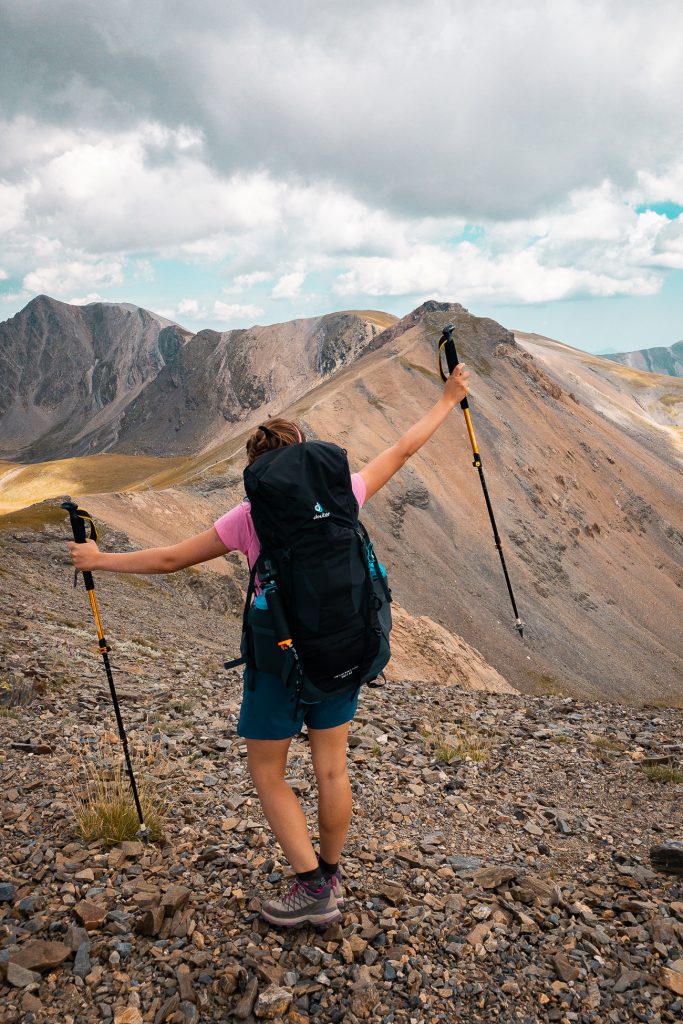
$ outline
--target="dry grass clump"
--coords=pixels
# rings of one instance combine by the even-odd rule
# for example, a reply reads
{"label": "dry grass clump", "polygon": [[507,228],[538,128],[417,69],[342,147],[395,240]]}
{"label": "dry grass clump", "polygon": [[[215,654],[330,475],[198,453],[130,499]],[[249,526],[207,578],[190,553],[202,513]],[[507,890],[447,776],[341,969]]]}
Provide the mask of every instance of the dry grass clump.
{"label": "dry grass clump", "polygon": [[457,726],[449,727],[450,731],[446,732],[437,727],[433,729],[428,725],[421,725],[417,731],[424,737],[434,756],[438,761],[450,764],[455,761],[462,761],[467,760],[478,763],[483,763],[489,760],[490,752],[490,740],[469,726]]}
{"label": "dry grass clump", "polygon": [[34,684],[32,680],[25,677],[13,682],[3,676],[0,680],[0,709],[3,713],[3,717],[18,717],[15,709],[29,706],[32,702],[34,690]]}
{"label": "dry grass clump", "polygon": [[550,673],[539,673],[531,671],[528,674],[530,679],[535,685],[535,696],[561,696],[565,694],[565,690],[558,679]]}
{"label": "dry grass clump", "polygon": [[[120,842],[135,839],[140,827],[120,740],[116,734],[106,733],[89,748],[75,751],[72,757],[72,782],[69,795],[79,836],[86,842],[101,842],[106,846],[112,846]],[[170,760],[158,745],[149,741],[129,741],[129,749],[145,823],[149,831],[149,838],[154,841],[161,839],[171,811],[169,784],[172,772]]]}
{"label": "dry grass clump", "polygon": [[683,771],[669,765],[655,765],[642,768],[644,773],[651,781],[659,783],[675,783],[673,784],[683,783]]}
{"label": "dry grass clump", "polygon": [[595,758],[604,765],[612,764],[622,751],[622,746],[616,741],[604,736],[593,736],[588,738],[592,746],[592,752]]}

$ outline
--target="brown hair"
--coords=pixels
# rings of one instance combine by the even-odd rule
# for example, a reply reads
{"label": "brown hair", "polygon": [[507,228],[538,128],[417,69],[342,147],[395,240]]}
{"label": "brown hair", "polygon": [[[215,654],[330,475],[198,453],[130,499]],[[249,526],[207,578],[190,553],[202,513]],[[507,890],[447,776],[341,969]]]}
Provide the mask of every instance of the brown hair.
{"label": "brown hair", "polygon": [[246,447],[249,466],[259,457],[269,451],[295,444],[303,441],[303,436],[296,423],[280,417],[275,417],[268,420],[254,431],[247,441]]}

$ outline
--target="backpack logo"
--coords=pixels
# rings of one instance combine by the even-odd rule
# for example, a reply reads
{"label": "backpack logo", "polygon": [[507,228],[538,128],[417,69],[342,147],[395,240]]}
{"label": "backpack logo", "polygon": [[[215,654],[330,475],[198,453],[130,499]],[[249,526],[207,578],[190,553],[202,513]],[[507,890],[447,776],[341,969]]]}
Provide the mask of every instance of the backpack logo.
{"label": "backpack logo", "polygon": [[330,516],[331,512],[326,512],[320,502],[316,502],[314,509],[316,513],[313,518],[315,520],[326,518]]}

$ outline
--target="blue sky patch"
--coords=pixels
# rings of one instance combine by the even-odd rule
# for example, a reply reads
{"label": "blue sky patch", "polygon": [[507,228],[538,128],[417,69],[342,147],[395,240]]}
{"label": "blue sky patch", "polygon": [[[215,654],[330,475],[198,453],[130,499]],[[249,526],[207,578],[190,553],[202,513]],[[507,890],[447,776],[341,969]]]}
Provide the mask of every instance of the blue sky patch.
{"label": "blue sky patch", "polygon": [[666,201],[662,202],[642,204],[635,207],[636,212],[639,214],[651,211],[664,216],[671,220],[676,219],[683,211],[683,206],[671,201]]}

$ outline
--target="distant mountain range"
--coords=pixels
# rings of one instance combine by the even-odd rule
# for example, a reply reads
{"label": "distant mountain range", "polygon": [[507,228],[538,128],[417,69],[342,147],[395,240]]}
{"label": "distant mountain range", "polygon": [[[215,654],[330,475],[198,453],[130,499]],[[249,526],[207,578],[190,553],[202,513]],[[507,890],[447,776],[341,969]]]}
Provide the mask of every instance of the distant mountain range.
{"label": "distant mountain range", "polygon": [[270,402],[288,402],[363,352],[382,329],[397,319],[385,313],[339,313],[285,324],[224,332],[204,330],[196,334],[144,309],[125,303],[95,303],[75,307],[41,294],[0,328],[0,456],[30,462],[101,452],[174,455],[191,453],[225,433],[227,424],[239,423],[256,410],[267,415]]}
{"label": "distant mountain range", "polygon": [[604,353],[604,357],[627,366],[650,372],[675,376],[683,376],[683,340],[669,347],[656,347],[623,353]]}
{"label": "distant mountain range", "polygon": [[[527,624],[524,642],[517,635],[460,409],[362,512],[389,572],[397,601],[412,614],[426,615],[464,638],[515,687],[639,699],[680,694],[681,664],[679,617],[683,536],[679,528],[682,379],[637,370],[536,335],[514,334],[493,320],[474,316],[459,305],[429,301],[399,321],[382,312],[352,311],[249,330],[192,333],[142,309],[100,303],[78,308],[41,297],[0,328],[0,439],[6,462],[0,464],[0,511],[23,509],[29,523],[62,516],[54,507],[31,504],[71,493],[104,524],[143,546],[173,543],[203,529],[241,499],[244,444],[250,430],[271,411],[295,418],[307,436],[334,440],[346,449],[355,470],[397,439],[442,393],[435,356],[442,326],[454,322],[459,356],[472,370],[472,417],[520,611]],[[236,573],[235,559],[219,560],[222,573]],[[413,637],[417,657],[421,643],[419,629]]]}

